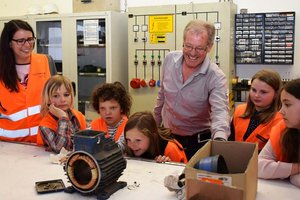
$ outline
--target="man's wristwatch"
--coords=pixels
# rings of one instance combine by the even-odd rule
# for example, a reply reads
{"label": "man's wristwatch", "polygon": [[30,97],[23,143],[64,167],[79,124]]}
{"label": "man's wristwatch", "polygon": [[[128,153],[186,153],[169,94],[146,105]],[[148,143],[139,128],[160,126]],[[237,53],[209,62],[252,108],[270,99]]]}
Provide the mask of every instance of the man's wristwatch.
{"label": "man's wristwatch", "polygon": [[217,137],[215,138],[214,139],[214,140],[219,141],[227,141],[227,140],[221,137]]}

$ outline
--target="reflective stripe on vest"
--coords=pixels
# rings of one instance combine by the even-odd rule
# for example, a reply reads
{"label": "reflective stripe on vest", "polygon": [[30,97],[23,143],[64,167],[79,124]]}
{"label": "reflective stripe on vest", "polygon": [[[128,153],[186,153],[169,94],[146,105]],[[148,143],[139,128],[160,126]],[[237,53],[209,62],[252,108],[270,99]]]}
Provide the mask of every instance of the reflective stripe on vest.
{"label": "reflective stripe on vest", "polygon": [[[13,114],[7,115],[1,114],[1,118],[6,118],[12,121],[18,121],[23,119],[29,116],[36,115],[34,114],[39,114],[40,112],[40,107],[42,106],[38,105],[36,106],[28,107],[28,108],[17,112]],[[28,112],[28,116],[27,114]]]}
{"label": "reflective stripe on vest", "polygon": [[0,136],[6,137],[9,138],[16,138],[30,136],[37,135],[38,130],[38,126],[33,127],[24,129],[14,130],[9,130],[1,129],[0,127]]}

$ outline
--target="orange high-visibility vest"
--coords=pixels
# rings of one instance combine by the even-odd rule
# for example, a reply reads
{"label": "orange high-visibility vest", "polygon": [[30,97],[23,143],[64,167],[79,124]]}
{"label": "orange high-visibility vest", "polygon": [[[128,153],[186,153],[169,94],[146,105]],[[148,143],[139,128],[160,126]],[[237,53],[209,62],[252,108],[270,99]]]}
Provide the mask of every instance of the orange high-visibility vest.
{"label": "orange high-visibility vest", "polygon": [[18,82],[19,92],[11,92],[7,89],[2,81],[0,83],[0,104],[1,102],[0,112],[1,116],[0,121],[0,140],[10,141],[23,142],[35,143],[38,130],[38,126],[41,119],[40,112],[41,97],[43,88],[45,83],[50,77],[50,72],[48,64],[48,60],[45,55],[37,54],[32,53],[31,58],[30,69],[28,79],[28,83],[26,88],[19,83]]}
{"label": "orange high-visibility vest", "polygon": [[164,155],[169,157],[173,162],[179,162],[186,163],[188,162],[187,159],[186,155],[182,146],[177,140],[172,140],[174,141],[168,141],[167,145],[164,152]]}
{"label": "orange high-visibility vest", "polygon": [[[283,121],[282,116],[278,111],[272,120],[264,124],[260,124],[249,136],[246,140],[245,142],[259,143],[258,144],[258,149],[261,150],[270,138],[270,132],[271,128],[282,121]],[[237,106],[234,112],[234,116],[233,120],[235,135],[235,141],[244,141],[243,138],[246,132],[250,122],[250,118],[241,118],[240,116],[244,113],[246,108],[246,104],[242,104],[242,105]]]}
{"label": "orange high-visibility vest", "polygon": [[283,135],[285,132],[286,126],[283,120],[282,122],[273,127],[271,131],[270,142],[276,157],[277,161],[279,161],[286,162],[287,160],[288,159],[284,158],[282,151],[281,143],[281,139]]}
{"label": "orange high-visibility vest", "polygon": [[[41,121],[39,125],[40,126],[46,127],[51,129],[54,131],[56,131],[58,127],[58,123],[56,119],[49,113],[47,113]],[[85,117],[81,112],[74,109],[71,109],[71,111],[75,117],[76,117],[79,122],[80,126],[80,130],[85,130],[86,128],[86,122]],[[39,129],[37,137],[37,145],[44,145],[44,142],[42,138],[40,129]]]}
{"label": "orange high-visibility vest", "polygon": [[[106,123],[103,118],[99,117],[101,118],[94,119],[91,123],[91,128],[92,130],[101,131],[108,133],[108,128]],[[117,142],[119,139],[121,135],[124,131],[125,126],[128,120],[128,118],[124,115],[123,117],[122,115],[123,121],[119,126],[117,129],[116,133],[114,137],[114,140]]]}

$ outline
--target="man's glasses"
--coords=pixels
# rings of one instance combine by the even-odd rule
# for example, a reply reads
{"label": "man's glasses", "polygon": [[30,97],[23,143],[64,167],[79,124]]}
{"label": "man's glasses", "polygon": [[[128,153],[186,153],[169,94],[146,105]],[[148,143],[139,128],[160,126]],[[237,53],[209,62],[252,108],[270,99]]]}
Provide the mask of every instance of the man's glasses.
{"label": "man's glasses", "polygon": [[201,47],[193,47],[192,45],[184,44],[183,45],[184,50],[188,51],[192,51],[193,49],[198,53],[205,53],[207,49],[207,45],[205,48]]}
{"label": "man's glasses", "polygon": [[26,42],[31,45],[35,43],[35,39],[37,38],[34,37],[30,37],[26,39],[25,38],[17,39],[12,39],[12,41],[16,42],[18,46],[23,46],[25,43]]}

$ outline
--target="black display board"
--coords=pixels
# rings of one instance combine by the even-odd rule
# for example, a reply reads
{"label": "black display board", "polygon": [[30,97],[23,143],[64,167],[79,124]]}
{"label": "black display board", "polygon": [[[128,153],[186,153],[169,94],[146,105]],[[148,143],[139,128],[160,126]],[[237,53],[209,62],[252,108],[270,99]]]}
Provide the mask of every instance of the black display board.
{"label": "black display board", "polygon": [[290,65],[294,63],[295,21],[295,12],[274,12],[272,13],[258,13],[236,14],[235,17],[235,64],[281,64]]}

